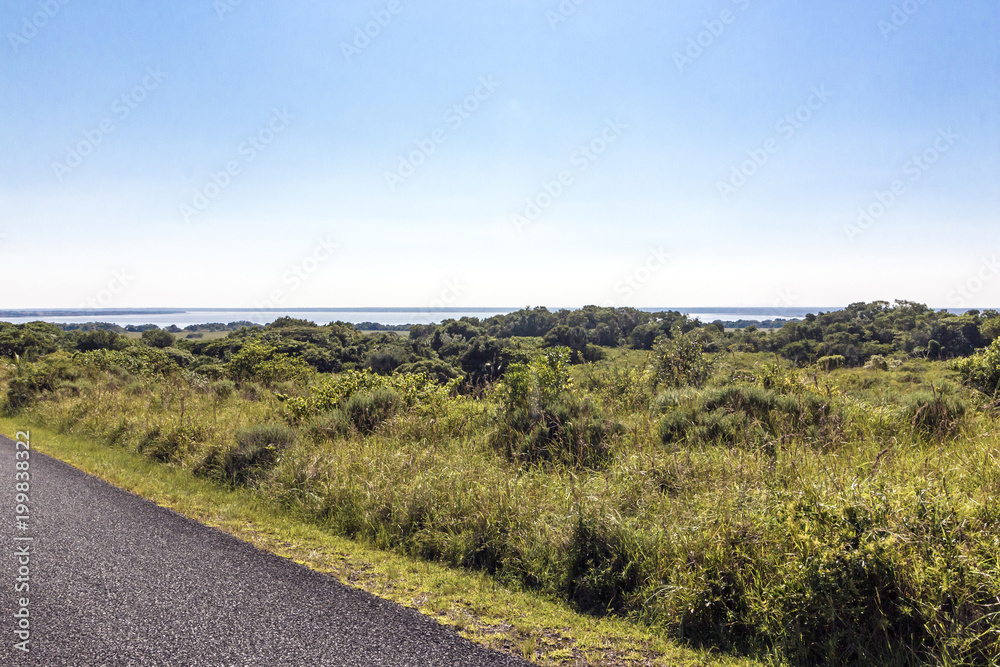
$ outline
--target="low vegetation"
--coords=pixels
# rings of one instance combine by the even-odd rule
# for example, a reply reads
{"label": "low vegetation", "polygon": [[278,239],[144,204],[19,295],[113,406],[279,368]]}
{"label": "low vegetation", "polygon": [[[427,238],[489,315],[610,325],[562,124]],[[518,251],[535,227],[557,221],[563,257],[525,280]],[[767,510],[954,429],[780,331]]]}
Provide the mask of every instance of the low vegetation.
{"label": "low vegetation", "polygon": [[1000,661],[1000,420],[996,399],[1000,360],[996,312],[951,315],[906,302],[876,302],[787,324],[775,333],[701,325],[678,314],[595,308],[554,313],[537,308],[481,321],[470,318],[410,329],[408,339],[391,334],[366,335],[341,322],[323,326],[288,319],[212,340],[167,342],[162,336],[81,344],[88,332],[64,332],[45,324],[0,325],[0,352],[9,358],[0,374],[8,414],[183,468],[225,487],[248,489],[306,517],[324,531],[434,562],[487,574],[502,583],[566,602],[584,614],[622,618],[693,646],[787,665],[991,665]]}

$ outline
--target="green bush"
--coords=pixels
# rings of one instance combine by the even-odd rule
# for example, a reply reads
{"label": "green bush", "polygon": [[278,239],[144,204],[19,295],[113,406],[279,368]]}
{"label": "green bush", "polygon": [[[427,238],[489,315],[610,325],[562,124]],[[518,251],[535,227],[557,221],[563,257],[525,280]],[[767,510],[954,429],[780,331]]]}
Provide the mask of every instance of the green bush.
{"label": "green bush", "polygon": [[202,426],[186,424],[181,424],[173,428],[163,429],[157,427],[148,433],[138,448],[141,453],[153,459],[164,463],[179,462],[188,455],[198,451],[207,439],[207,430]]}
{"label": "green bush", "polygon": [[28,406],[38,399],[42,394],[55,391],[63,382],[75,380],[80,377],[80,371],[67,354],[60,352],[44,357],[36,362],[23,361],[15,365],[15,371],[8,385],[6,396],[6,411],[10,414],[18,411]]}
{"label": "green bush", "polygon": [[222,456],[220,472],[225,480],[233,485],[245,485],[264,476],[278,461],[283,452],[296,443],[299,438],[298,431],[282,424],[264,424],[238,430],[233,434],[237,446],[230,449]]}
{"label": "green bush", "polygon": [[510,458],[527,463],[544,461],[561,463],[572,466],[601,467],[609,455],[611,438],[622,431],[621,425],[610,417],[589,397],[582,397],[575,391],[569,371],[571,354],[567,347],[547,348],[529,364],[511,364],[495,393],[499,403],[496,420],[497,428],[492,437],[493,443]]}
{"label": "green bush", "polygon": [[965,405],[957,397],[937,392],[922,391],[907,395],[902,401],[903,409],[913,426],[922,432],[939,436],[950,435],[959,428],[966,411]]}
{"label": "green bush", "polygon": [[443,386],[421,373],[385,376],[381,376],[368,369],[352,370],[326,377],[310,386],[309,395],[304,397],[276,394],[276,397],[287,405],[292,421],[300,421],[336,409],[344,410],[346,402],[356,393],[370,393],[379,389],[390,389],[397,393],[403,405],[410,407],[421,404],[438,405],[450,395],[457,383],[456,379]]}
{"label": "green bush", "polygon": [[704,353],[703,333],[699,331],[692,331],[675,338],[657,337],[651,352],[651,368],[655,386],[680,387],[688,385],[702,386],[710,376],[714,364],[713,359]]}
{"label": "green bush", "polygon": [[846,363],[846,358],[842,355],[836,354],[838,355],[830,355],[821,357],[816,361],[816,365],[821,369],[828,372],[834,369],[843,367]]}
{"label": "green bush", "polygon": [[507,451],[512,458],[525,462],[550,461],[577,467],[600,468],[607,462],[612,438],[624,432],[622,426],[610,418],[588,397],[568,395],[548,403],[541,413],[535,414],[522,410],[510,415],[514,433],[508,434]]}
{"label": "green bush", "polygon": [[631,598],[646,584],[650,576],[644,569],[647,550],[638,534],[612,517],[579,514],[575,522],[563,565],[565,573],[565,595],[581,611],[598,614],[618,613],[636,603]]}
{"label": "green bush", "polygon": [[794,567],[783,566],[765,590],[779,614],[774,623],[764,625],[772,640],[794,664],[823,665],[913,664],[919,652],[927,646],[925,620],[912,602],[912,592],[900,575],[905,569],[894,550],[895,539],[884,530],[889,509],[875,497],[872,502],[848,504],[836,513],[810,502],[799,503],[785,525],[797,539],[811,539],[812,545]]}
{"label": "green bush", "polygon": [[657,402],[665,412],[659,423],[658,429],[661,442],[667,445],[684,441],[714,444],[758,447],[772,441],[787,437],[827,441],[839,437],[840,418],[834,411],[829,401],[809,392],[793,396],[755,385],[735,384],[706,390],[699,394],[673,392],[661,394]]}
{"label": "green bush", "polygon": [[352,422],[342,410],[334,409],[328,412],[312,417],[303,423],[302,428],[313,441],[334,440],[349,436],[354,427]]}
{"label": "green bush", "polygon": [[120,372],[126,375],[137,375],[149,378],[159,378],[172,375],[179,370],[177,363],[166,351],[144,346],[133,345],[121,350],[112,350],[104,349],[87,352],[81,356],[81,364],[106,371]]}
{"label": "green bush", "polygon": [[76,340],[76,349],[83,352],[99,350],[123,350],[128,346],[129,342],[127,338],[114,332],[100,329],[96,330],[83,332],[78,334]]}
{"label": "green bush", "polygon": [[960,374],[965,382],[971,386],[991,396],[995,395],[1000,389],[1000,338],[997,338],[985,349],[972,356],[955,362],[954,367]]}
{"label": "green bush", "polygon": [[[229,398],[236,392],[236,385],[232,380],[226,379],[218,379],[211,383],[211,390],[219,400],[224,400]],[[200,368],[198,372],[202,372]]]}
{"label": "green bush", "polygon": [[34,360],[41,356],[54,352],[59,349],[63,333],[53,324],[39,321],[22,324],[13,324],[6,322],[0,322],[0,357],[15,358]]}
{"label": "green bush", "polygon": [[181,368],[187,368],[193,365],[195,358],[193,354],[186,350],[179,349],[172,347],[166,347],[161,349],[166,355],[170,359]]}
{"label": "green bush", "polygon": [[353,394],[344,404],[343,412],[360,433],[370,433],[392,417],[396,412],[402,403],[400,394],[391,388],[383,387],[372,391]]}
{"label": "green bush", "polygon": [[882,354],[875,354],[868,359],[864,365],[864,368],[868,369],[885,371],[889,369],[889,362]]}
{"label": "green bush", "polygon": [[158,348],[167,348],[173,346],[175,341],[174,336],[168,332],[158,328],[144,330],[141,335],[141,339],[142,343],[148,346]]}
{"label": "green bush", "polygon": [[435,360],[423,359],[412,363],[406,363],[396,368],[395,372],[399,374],[417,375],[421,374],[438,382],[444,384],[453,379],[461,378],[462,372],[443,360]]}
{"label": "green bush", "polygon": [[246,343],[230,360],[227,366],[230,377],[238,383],[257,382],[267,387],[284,380],[300,380],[309,375],[310,366],[301,358],[278,352],[274,346],[255,340]]}

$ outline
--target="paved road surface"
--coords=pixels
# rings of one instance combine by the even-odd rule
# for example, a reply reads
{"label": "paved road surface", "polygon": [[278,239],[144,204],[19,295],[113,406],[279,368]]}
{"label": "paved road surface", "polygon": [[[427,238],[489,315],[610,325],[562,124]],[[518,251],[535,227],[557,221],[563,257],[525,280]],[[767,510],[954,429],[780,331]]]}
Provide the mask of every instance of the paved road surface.
{"label": "paved road surface", "polygon": [[[334,579],[268,553],[107,484],[54,459],[33,452],[30,457],[30,518],[27,532],[15,526],[15,443],[0,435],[0,665],[86,666],[109,665],[219,666],[224,665],[342,665],[347,666],[402,665],[508,666],[529,664],[479,647],[414,611],[343,586]],[[30,654],[15,648],[20,594],[15,591],[20,560],[28,560]],[[29,545],[27,558],[16,553]],[[14,539],[33,535],[34,541]]]}

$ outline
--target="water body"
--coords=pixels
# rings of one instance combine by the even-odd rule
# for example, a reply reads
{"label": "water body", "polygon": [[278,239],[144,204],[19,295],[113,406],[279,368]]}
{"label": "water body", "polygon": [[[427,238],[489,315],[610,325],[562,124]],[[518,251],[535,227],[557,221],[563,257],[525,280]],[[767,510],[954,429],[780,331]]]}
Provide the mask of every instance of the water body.
{"label": "water body", "polygon": [[[151,309],[27,309],[0,311],[0,321],[21,323],[40,320],[60,324],[96,322],[106,322],[121,326],[151,324],[163,327],[174,325],[182,328],[198,324],[247,321],[259,324],[266,324],[285,316],[313,321],[319,324],[341,321],[352,323],[373,322],[389,325],[437,323],[449,318],[474,317],[484,319],[494,315],[515,312],[517,308],[459,308],[425,309],[392,308],[316,309],[268,309],[264,310],[171,308]],[[676,310],[704,322],[749,320],[800,319],[809,313],[829,312],[840,308],[711,308],[645,307],[640,309],[649,312]]]}

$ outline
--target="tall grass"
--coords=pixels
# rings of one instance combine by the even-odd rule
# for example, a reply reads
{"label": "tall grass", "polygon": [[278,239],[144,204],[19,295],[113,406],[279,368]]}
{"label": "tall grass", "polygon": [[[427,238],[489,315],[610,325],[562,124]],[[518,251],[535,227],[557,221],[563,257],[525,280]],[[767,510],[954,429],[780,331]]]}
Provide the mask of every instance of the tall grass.
{"label": "tall grass", "polygon": [[[706,387],[657,389],[638,354],[574,369],[547,400],[512,408],[503,390],[406,403],[390,389],[360,391],[311,417],[297,418],[270,388],[91,368],[33,390],[16,407],[32,420],[92,437],[234,484],[251,486],[292,506],[333,532],[425,558],[491,573],[500,580],[569,601],[586,614],[620,614],[701,646],[812,665],[990,665],[1000,658],[1000,421],[947,379],[947,366],[922,362],[889,369],[789,371],[752,354],[722,358]],[[286,384],[277,392],[307,396],[305,388]],[[17,372],[8,368],[5,383],[18,389]],[[528,373],[523,396],[534,396]]]}

